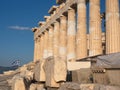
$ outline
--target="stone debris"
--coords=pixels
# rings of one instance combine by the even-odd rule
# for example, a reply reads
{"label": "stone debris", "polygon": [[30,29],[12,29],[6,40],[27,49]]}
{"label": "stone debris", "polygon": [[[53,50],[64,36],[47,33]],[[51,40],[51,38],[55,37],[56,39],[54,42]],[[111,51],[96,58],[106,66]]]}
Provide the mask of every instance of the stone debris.
{"label": "stone debris", "polygon": [[[45,82],[36,81],[33,77],[34,72],[33,71],[35,70],[29,69],[29,71],[27,66],[27,70],[19,70],[21,69],[15,70],[15,72],[10,75],[1,75],[0,78],[0,90],[120,90],[120,86],[118,85],[112,85],[96,84],[98,83],[94,84],[91,80],[92,79],[91,70],[90,68],[84,68],[77,70],[72,71],[72,82],[70,82],[64,81],[66,76],[65,77],[66,72],[65,74],[66,69],[64,65],[61,65],[66,63],[62,61],[62,59],[60,63],[55,61],[53,58],[48,58],[45,62],[43,66],[43,70],[45,70],[45,77],[46,78]],[[55,75],[56,73],[56,78],[58,81],[58,83],[55,79]],[[56,68],[60,68],[58,70],[58,72]],[[37,62],[36,65],[38,64]],[[57,71],[54,71],[55,70]]]}
{"label": "stone debris", "polygon": [[57,82],[61,82],[66,81],[67,69],[65,60],[61,60],[60,58],[56,58],[55,60],[54,58],[54,65],[53,63],[54,69],[53,71],[55,72],[53,72],[55,81]]}
{"label": "stone debris", "polygon": [[54,72],[53,74],[54,68],[54,59],[52,58],[47,58],[49,59],[45,60],[45,64],[44,67],[46,75],[46,83],[45,81],[46,86],[53,87],[59,87],[59,83],[56,82],[54,78],[54,74],[53,76]]}
{"label": "stone debris", "polygon": [[21,72],[20,75],[20,76],[24,77],[29,80],[31,80],[29,81],[33,80],[33,76],[34,72],[26,70],[26,71]]}
{"label": "stone debris", "polygon": [[45,61],[46,60],[42,60],[36,64],[34,71],[34,79],[39,82],[45,82],[46,78],[45,77],[45,72],[43,68]]}
{"label": "stone debris", "polygon": [[33,82],[30,86],[29,90],[47,90],[45,89],[43,84],[33,84]]}
{"label": "stone debris", "polygon": [[96,84],[81,84],[80,86],[81,90],[120,90],[120,87],[118,86],[112,86],[108,85]]}
{"label": "stone debris", "polygon": [[6,71],[5,70],[4,75],[10,75],[14,73],[16,71]]}
{"label": "stone debris", "polygon": [[92,83],[93,81],[92,70],[91,72],[90,68],[85,68],[81,69],[72,71],[72,82],[75,82],[80,84],[87,83]]}
{"label": "stone debris", "polygon": [[70,82],[66,83],[62,85],[61,86],[58,90],[81,90],[80,87],[80,85],[76,83],[73,83]]}
{"label": "stone debris", "polygon": [[61,86],[58,90],[120,90],[120,87],[118,86],[112,86],[99,84],[81,84],[69,82],[70,83],[66,83],[62,85]]}
{"label": "stone debris", "polygon": [[13,90],[27,90],[27,88],[25,84],[25,79],[21,77],[15,77],[13,82],[12,89]]}
{"label": "stone debris", "polygon": [[36,84],[31,84],[29,90],[36,90],[37,87]]}

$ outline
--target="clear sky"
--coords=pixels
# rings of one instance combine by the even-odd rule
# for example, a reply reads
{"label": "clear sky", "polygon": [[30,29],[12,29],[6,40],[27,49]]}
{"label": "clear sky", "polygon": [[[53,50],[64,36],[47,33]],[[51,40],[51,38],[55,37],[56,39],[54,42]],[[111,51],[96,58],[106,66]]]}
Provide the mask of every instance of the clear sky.
{"label": "clear sky", "polygon": [[1,0],[0,3],[0,66],[11,66],[11,63],[14,61],[19,59],[21,61],[21,65],[28,62],[32,61],[33,57],[33,49],[34,47],[33,34],[31,30],[31,28],[37,26],[39,21],[45,20],[43,19],[44,15],[48,15],[48,13],[47,13],[51,6],[55,4],[57,2],[54,0]]}

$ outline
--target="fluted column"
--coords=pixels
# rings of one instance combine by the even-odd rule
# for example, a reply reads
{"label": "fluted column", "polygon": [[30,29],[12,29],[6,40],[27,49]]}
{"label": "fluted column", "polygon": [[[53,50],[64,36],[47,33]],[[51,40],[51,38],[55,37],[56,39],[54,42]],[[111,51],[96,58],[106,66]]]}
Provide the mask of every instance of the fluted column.
{"label": "fluted column", "polygon": [[89,56],[93,56],[102,54],[102,33],[101,26],[100,11],[100,0],[90,0],[90,26],[89,30],[90,36],[90,45]]}
{"label": "fluted column", "polygon": [[76,59],[80,59],[88,57],[87,56],[87,32],[86,17],[86,0],[79,0],[79,1],[77,5],[77,10],[78,14],[77,21],[78,19],[77,24],[77,31],[76,46]]}
{"label": "fluted column", "polygon": [[39,61],[39,53],[40,55],[39,49],[39,45],[40,41],[38,36],[36,43],[36,61]]}
{"label": "fluted column", "polygon": [[49,28],[48,34],[49,32],[48,39],[48,57],[52,57],[53,55],[53,40],[54,34],[53,27],[51,25]]}
{"label": "fluted column", "polygon": [[37,50],[37,40],[35,38],[34,43],[34,62],[36,62],[37,56],[36,58]]}
{"label": "fluted column", "polygon": [[44,53],[43,55],[44,49],[44,35],[43,33],[40,37],[40,54],[39,52],[40,60],[44,59],[43,58]]}
{"label": "fluted column", "polygon": [[44,36],[44,46],[43,57],[44,59],[48,58],[48,31],[45,31]]}
{"label": "fluted column", "polygon": [[75,61],[76,57],[75,44],[75,38],[76,40],[75,35],[76,35],[75,24],[76,20],[75,22],[76,18],[75,20],[75,10],[71,8],[68,10],[68,24],[67,37],[67,61]]}
{"label": "fluted column", "polygon": [[41,58],[41,42],[40,37],[38,37],[37,42],[37,60],[38,62]]}
{"label": "fluted column", "polygon": [[60,17],[60,34],[59,38],[60,36],[59,47],[59,55],[61,59],[66,60],[67,56],[67,17],[63,15]]}
{"label": "fluted column", "polygon": [[54,24],[54,38],[53,40],[54,44],[53,46],[54,50],[54,58],[55,58],[59,56],[59,22],[57,20]]}
{"label": "fluted column", "polygon": [[108,54],[113,53],[120,52],[120,37],[119,22],[119,0],[106,0],[106,53]]}

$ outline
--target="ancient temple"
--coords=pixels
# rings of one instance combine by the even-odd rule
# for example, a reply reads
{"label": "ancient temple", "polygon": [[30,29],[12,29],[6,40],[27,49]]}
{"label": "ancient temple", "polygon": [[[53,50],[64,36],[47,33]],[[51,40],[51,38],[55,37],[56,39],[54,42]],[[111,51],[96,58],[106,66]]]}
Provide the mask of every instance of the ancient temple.
{"label": "ancient temple", "polygon": [[[39,26],[32,29],[34,33],[34,62],[39,61],[43,59],[46,59],[50,57],[60,57],[64,59],[68,62],[79,60],[93,56],[108,54],[113,53],[120,52],[120,48],[119,21],[119,5],[118,0],[106,0],[106,2],[105,21],[106,21],[105,26],[106,32],[102,32],[101,24],[102,16],[103,18],[103,14],[100,13],[101,6],[100,8],[100,0],[88,0],[90,1],[84,0],[56,0],[57,4],[60,4],[57,6],[52,6],[48,12],[49,12],[50,16],[44,16],[44,17],[46,21],[41,21],[39,22]],[[89,4],[89,26],[87,23],[87,4]],[[87,27],[89,27],[89,34],[87,28]]]}
{"label": "ancient temple", "polygon": [[[120,44],[119,15],[119,0],[105,0],[105,5],[106,9],[104,13],[99,12],[101,9],[100,0],[56,0],[57,5],[56,6],[52,6],[48,12],[51,16],[44,16],[45,20],[46,21],[40,21],[38,25],[39,26],[32,29],[34,33],[34,61],[35,63],[39,62],[39,63],[36,67],[35,77],[36,81],[43,82],[45,82],[47,87],[59,87],[61,83],[66,81],[67,74],[72,71],[77,70],[81,68],[91,68],[93,64],[94,59],[97,57],[105,55],[109,55],[120,52]],[[102,27],[102,20],[106,21],[105,22],[105,28],[104,26],[105,32],[103,32]],[[36,71],[39,70],[39,72]]]}

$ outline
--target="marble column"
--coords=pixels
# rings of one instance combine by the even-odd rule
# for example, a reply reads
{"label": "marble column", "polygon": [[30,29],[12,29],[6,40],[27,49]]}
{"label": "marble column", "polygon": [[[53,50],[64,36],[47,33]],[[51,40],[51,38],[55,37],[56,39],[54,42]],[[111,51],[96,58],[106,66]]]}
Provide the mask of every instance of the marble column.
{"label": "marble column", "polygon": [[59,47],[59,55],[62,60],[66,60],[67,58],[67,17],[63,15],[60,17],[60,34],[59,38],[60,36]]}
{"label": "marble column", "polygon": [[106,0],[106,54],[114,53],[119,52],[120,52],[120,37],[119,22],[119,0]]}
{"label": "marble column", "polygon": [[75,14],[76,16],[75,10],[71,8],[69,8],[68,13],[68,24],[67,37],[67,61],[75,61],[76,59],[76,52],[75,47],[76,43],[75,45],[75,41],[76,37],[75,39],[76,34],[76,30],[75,26],[76,28],[75,22],[76,24],[76,19]]}
{"label": "marble column", "polygon": [[36,56],[37,52],[36,47],[37,49],[37,40],[35,38],[34,43],[34,62],[36,62],[37,57]]}
{"label": "marble column", "polygon": [[43,54],[43,58],[46,59],[48,58],[48,31],[45,31],[44,34],[44,49]]}
{"label": "marble column", "polygon": [[77,24],[77,32],[76,37],[77,35],[76,40],[76,59],[78,60],[84,58],[88,57],[87,56],[87,32],[86,17],[86,0],[79,0],[77,6],[77,12],[78,14],[77,21],[78,19]]}
{"label": "marble column", "polygon": [[94,56],[102,54],[102,34],[101,25],[100,10],[100,0],[90,0],[90,25],[89,29],[90,39],[90,43],[89,56]]}
{"label": "marble column", "polygon": [[40,55],[40,60],[44,59],[43,58],[44,46],[44,34],[41,34],[40,37],[40,44],[39,48],[40,46],[40,50],[39,57]]}
{"label": "marble column", "polygon": [[38,42],[38,38],[35,38],[37,33],[38,33],[38,28],[36,27],[34,28],[32,28],[32,30],[34,33],[34,56],[33,61],[36,62],[37,60],[37,50]]}
{"label": "marble column", "polygon": [[59,22],[57,20],[54,24],[54,37],[53,41],[54,45],[53,44],[54,52],[54,58],[58,57],[59,55],[59,31],[60,27],[59,26]]}
{"label": "marble column", "polygon": [[39,61],[41,57],[41,47],[40,49],[41,45],[41,41],[39,36],[37,39],[37,49],[36,47],[37,51],[37,61]]}
{"label": "marble column", "polygon": [[48,35],[49,33],[48,38],[48,57],[53,57],[53,41],[54,35],[54,31],[52,26],[49,27]]}

